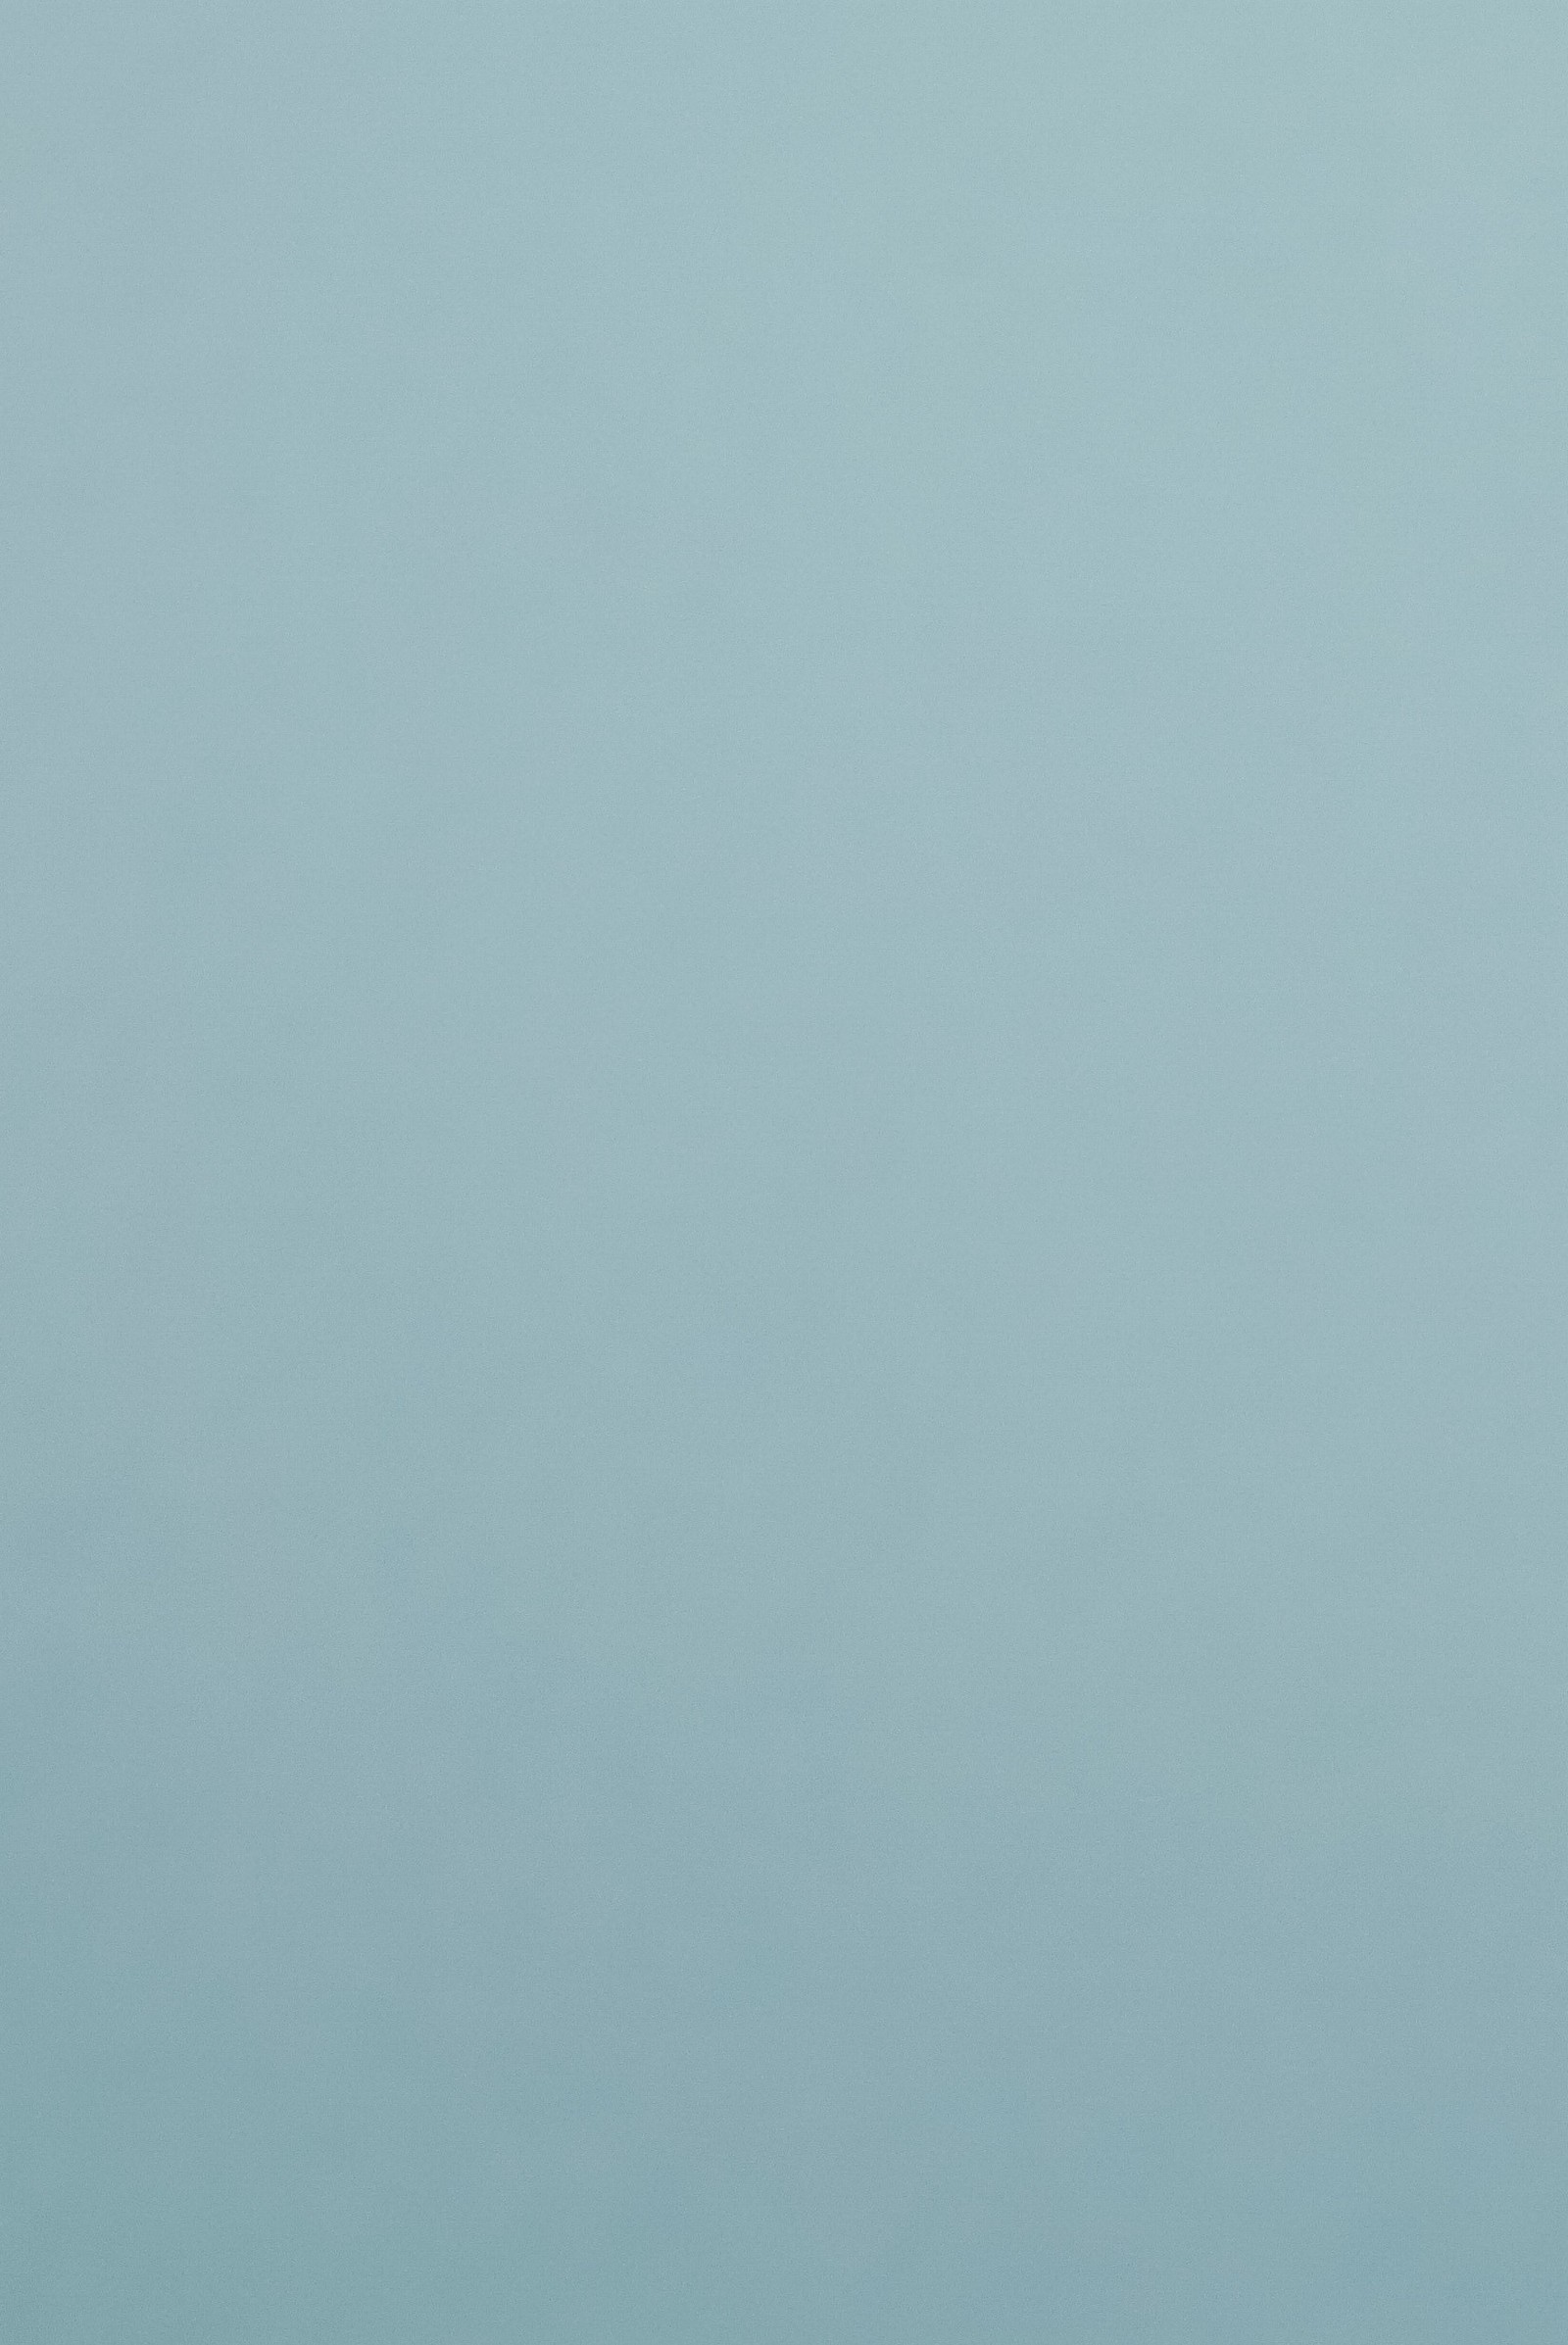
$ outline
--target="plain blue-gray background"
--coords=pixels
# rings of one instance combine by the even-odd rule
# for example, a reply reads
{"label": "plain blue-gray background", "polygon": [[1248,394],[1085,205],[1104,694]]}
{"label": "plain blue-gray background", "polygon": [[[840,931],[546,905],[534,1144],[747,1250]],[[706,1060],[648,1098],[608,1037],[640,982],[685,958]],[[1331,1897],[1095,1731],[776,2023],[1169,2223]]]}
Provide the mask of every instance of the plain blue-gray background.
{"label": "plain blue-gray background", "polygon": [[0,20],[0,2334],[9,2345],[1557,2345],[1568,2322],[1564,1347],[1568,30],[1545,6],[719,5],[11,4]]}

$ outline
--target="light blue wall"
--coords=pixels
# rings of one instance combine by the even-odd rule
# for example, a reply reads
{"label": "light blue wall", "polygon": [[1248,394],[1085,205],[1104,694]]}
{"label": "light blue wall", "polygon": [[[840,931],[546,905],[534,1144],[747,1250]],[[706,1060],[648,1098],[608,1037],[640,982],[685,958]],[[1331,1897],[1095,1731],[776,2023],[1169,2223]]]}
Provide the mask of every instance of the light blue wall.
{"label": "light blue wall", "polygon": [[1568,2325],[1564,1111],[1568,21],[1543,7],[631,5],[12,4],[0,46],[0,2338],[25,2345],[1559,2345]]}

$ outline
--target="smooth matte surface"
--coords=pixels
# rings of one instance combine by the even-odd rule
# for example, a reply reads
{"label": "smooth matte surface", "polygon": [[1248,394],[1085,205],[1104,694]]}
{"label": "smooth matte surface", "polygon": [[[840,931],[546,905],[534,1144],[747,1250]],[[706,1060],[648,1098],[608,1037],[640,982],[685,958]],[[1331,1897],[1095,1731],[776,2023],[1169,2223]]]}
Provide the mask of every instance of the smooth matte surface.
{"label": "smooth matte surface", "polygon": [[1564,1076],[1567,28],[1547,8],[946,5],[13,5],[0,21],[0,2333],[24,2345],[1558,2345],[1568,2325]]}

